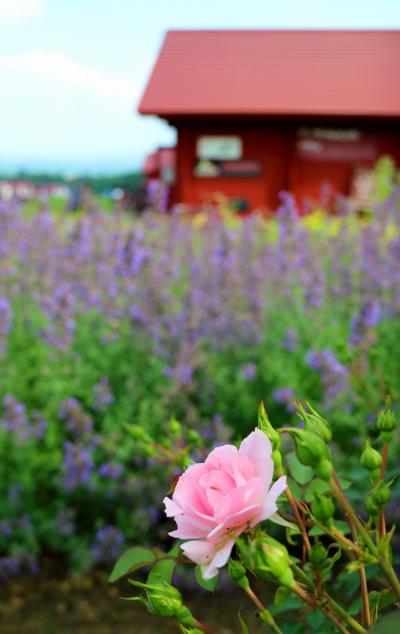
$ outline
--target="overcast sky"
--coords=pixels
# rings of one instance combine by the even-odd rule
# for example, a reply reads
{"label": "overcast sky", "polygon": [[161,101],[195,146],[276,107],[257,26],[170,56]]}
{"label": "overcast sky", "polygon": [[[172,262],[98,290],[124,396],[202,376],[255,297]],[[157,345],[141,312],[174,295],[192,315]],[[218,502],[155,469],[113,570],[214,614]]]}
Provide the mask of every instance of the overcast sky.
{"label": "overcast sky", "polygon": [[101,171],[131,170],[139,166],[145,154],[160,144],[174,144],[174,131],[158,119],[140,117],[134,112],[166,30],[173,28],[400,28],[400,0],[281,0],[246,0],[242,2],[235,0],[88,0],[0,0],[0,168],[61,169],[71,172],[80,170]]}

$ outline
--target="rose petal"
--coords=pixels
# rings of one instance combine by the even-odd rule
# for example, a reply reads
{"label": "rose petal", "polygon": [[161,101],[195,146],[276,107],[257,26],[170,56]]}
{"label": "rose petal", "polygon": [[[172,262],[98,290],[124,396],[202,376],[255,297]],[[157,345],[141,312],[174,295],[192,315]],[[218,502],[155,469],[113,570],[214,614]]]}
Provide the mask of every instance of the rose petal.
{"label": "rose petal", "polygon": [[211,543],[205,540],[192,540],[194,541],[189,541],[182,544],[180,546],[182,550],[189,559],[200,565],[208,565],[212,561],[217,549],[215,544],[211,544]]}
{"label": "rose petal", "polygon": [[235,514],[230,516],[208,533],[207,539],[215,543],[219,541],[221,537],[229,531],[233,531],[236,537],[250,524],[252,526],[254,525],[251,520],[261,514],[264,508],[264,505],[254,505],[241,510]]}
{"label": "rose petal", "polygon": [[269,491],[262,510],[258,516],[254,517],[251,523],[251,526],[254,526],[260,522],[265,520],[272,516],[277,510],[277,506],[276,501],[279,496],[285,489],[287,487],[286,476],[281,476],[274,484]]}
{"label": "rose petal", "polygon": [[239,449],[240,455],[245,456],[249,459],[253,466],[256,477],[257,475],[264,482],[266,490],[270,487],[272,480],[274,468],[272,457],[272,447],[270,442],[263,432],[257,428],[248,436],[242,442]]}
{"label": "rose petal", "polygon": [[259,477],[250,479],[245,485],[233,489],[225,498],[222,504],[216,510],[215,517],[219,524],[244,509],[254,505],[264,503],[266,494],[265,486],[262,480]]}
{"label": "rose petal", "polygon": [[207,580],[212,578],[218,575],[219,570],[218,569],[224,566],[227,562],[230,556],[233,547],[235,543],[233,539],[227,541],[215,554],[212,560],[209,564],[203,565],[201,567],[203,578]]}

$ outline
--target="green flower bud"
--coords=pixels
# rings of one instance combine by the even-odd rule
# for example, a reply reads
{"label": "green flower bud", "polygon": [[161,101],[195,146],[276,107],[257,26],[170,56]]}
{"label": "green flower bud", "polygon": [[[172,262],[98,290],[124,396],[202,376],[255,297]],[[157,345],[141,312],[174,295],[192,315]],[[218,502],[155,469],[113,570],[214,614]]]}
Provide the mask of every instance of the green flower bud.
{"label": "green flower bud", "polygon": [[263,569],[278,580],[283,585],[292,586],[294,579],[292,571],[290,567],[290,558],[287,550],[284,545],[269,536],[265,536],[262,541],[261,546],[261,555],[260,559],[261,567],[261,573]]}
{"label": "green flower bud", "polygon": [[382,457],[380,453],[371,446],[369,439],[367,439],[365,448],[361,455],[360,462],[363,468],[368,470],[372,470],[379,469],[382,463]]}
{"label": "green flower bud", "polygon": [[165,583],[158,585],[147,585],[146,590],[149,610],[155,614],[162,617],[174,617],[182,605],[182,597],[180,592],[170,584]]}
{"label": "green flower bud", "polygon": [[369,472],[370,478],[374,481],[378,480],[380,478],[380,474],[381,474],[379,467],[378,469],[374,469]]}
{"label": "green flower bud", "polygon": [[[174,618],[182,625],[187,626],[192,626],[196,624],[196,620],[187,606],[181,605],[178,609],[174,614]],[[192,632],[196,632],[199,630],[189,630]]]}
{"label": "green flower bud", "polygon": [[196,446],[200,446],[201,444],[201,437],[199,433],[195,430],[191,429],[186,432],[187,439],[190,443]]}
{"label": "green flower bud", "polygon": [[369,515],[374,516],[378,515],[379,511],[379,510],[376,504],[371,495],[368,495],[365,502],[365,506],[366,510]]}
{"label": "green flower bud", "polygon": [[395,416],[393,412],[390,408],[390,401],[389,397],[386,401],[385,408],[379,411],[377,418],[377,428],[382,434],[386,440],[390,440],[392,433],[396,426],[396,420]]}
{"label": "green flower bud", "polygon": [[228,564],[228,572],[231,579],[236,582],[240,580],[242,577],[246,575],[246,568],[239,562],[232,559],[229,559]]}
{"label": "green flower bud", "polygon": [[179,439],[181,436],[181,426],[179,422],[175,419],[172,419],[169,423],[169,428],[170,432],[173,436],[175,439]]}
{"label": "green flower bud", "polygon": [[328,482],[330,481],[332,476],[333,468],[332,464],[329,459],[325,458],[315,467],[315,473],[317,477],[323,480]]}
{"label": "green flower bud", "polygon": [[315,467],[324,459],[329,457],[329,450],[326,444],[321,437],[314,433],[304,430],[297,429],[292,430],[295,440],[295,448],[297,457],[303,465]]}
{"label": "green flower bud", "polygon": [[311,406],[308,402],[307,406],[310,411],[311,412],[307,412],[301,405],[298,405],[298,412],[300,416],[304,421],[304,427],[306,431],[312,432],[319,436],[327,443],[331,442],[332,436],[332,432],[329,425],[327,421],[320,416]]}
{"label": "green flower bud", "polygon": [[325,524],[333,517],[335,511],[335,507],[332,498],[327,496],[316,493],[311,505],[311,509],[313,514],[315,518]]}
{"label": "green flower bud", "polygon": [[309,560],[315,567],[319,567],[327,560],[328,556],[328,552],[326,548],[320,542],[316,542],[313,546],[309,552],[308,556]]}
{"label": "green flower bud", "polygon": [[274,428],[269,420],[268,415],[265,409],[263,402],[261,401],[259,406],[258,413],[258,427],[266,436],[270,441],[272,445],[273,450],[279,449],[281,442],[280,436],[278,431],[274,429]]}
{"label": "green flower bud", "polygon": [[390,499],[390,489],[388,485],[381,479],[375,486],[371,493],[371,497],[378,508],[381,508],[387,504]]}

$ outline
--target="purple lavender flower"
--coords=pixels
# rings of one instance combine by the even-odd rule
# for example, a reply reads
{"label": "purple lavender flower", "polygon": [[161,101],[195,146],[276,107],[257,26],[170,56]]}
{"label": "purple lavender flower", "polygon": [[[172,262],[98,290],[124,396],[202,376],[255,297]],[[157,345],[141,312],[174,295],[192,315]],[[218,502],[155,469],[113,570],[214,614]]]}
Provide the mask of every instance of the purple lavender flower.
{"label": "purple lavender flower", "polygon": [[62,482],[67,492],[71,493],[81,486],[86,488],[90,487],[90,481],[94,466],[94,463],[91,449],[78,443],[66,442],[64,445],[64,456],[62,466]]}
{"label": "purple lavender flower", "polygon": [[349,342],[351,346],[358,346],[364,341],[370,329],[378,325],[381,318],[381,306],[378,300],[373,297],[365,299],[362,304],[358,313],[352,318],[350,326],[350,335]]}
{"label": "purple lavender flower", "polygon": [[310,367],[319,373],[324,390],[324,403],[327,408],[331,407],[333,400],[340,394],[349,394],[350,390],[349,375],[348,369],[340,362],[332,351],[327,349],[320,351],[310,350],[307,356],[307,361]]}
{"label": "purple lavender flower", "polygon": [[124,470],[123,465],[119,463],[114,463],[106,462],[101,464],[99,468],[99,475],[104,478],[115,481],[119,480],[122,475]]}
{"label": "purple lavender flower", "polygon": [[108,525],[98,530],[94,538],[91,548],[92,555],[95,561],[99,563],[109,563],[113,561],[121,554],[125,541],[123,534],[118,528]]}
{"label": "purple lavender flower", "polygon": [[257,369],[255,364],[251,362],[250,362],[241,366],[239,369],[240,376],[245,380],[252,380],[256,375]]}
{"label": "purple lavender flower", "polygon": [[103,377],[94,387],[94,405],[95,409],[99,411],[103,411],[110,405],[114,402],[114,398],[111,391],[108,379],[107,377]]}
{"label": "purple lavender flower", "polygon": [[31,436],[34,431],[30,424],[29,418],[28,418],[25,406],[17,401],[12,395],[6,395],[3,400],[3,416],[0,422],[0,426],[7,432],[13,433],[17,435],[20,440],[25,440]]}
{"label": "purple lavender flower", "polygon": [[295,399],[293,390],[287,386],[286,388],[282,388],[276,389],[273,393],[273,397],[276,402],[285,405],[288,412],[294,412],[296,408],[294,403]]}
{"label": "purple lavender flower", "polygon": [[76,398],[70,398],[61,402],[59,409],[59,414],[61,419],[66,422],[67,428],[75,439],[79,439],[89,437],[93,430],[93,422],[83,409],[81,404]]}
{"label": "purple lavender flower", "polygon": [[70,537],[74,535],[75,531],[75,526],[74,522],[75,518],[75,512],[71,509],[65,508],[60,510],[55,520],[55,528],[58,534],[63,537]]}

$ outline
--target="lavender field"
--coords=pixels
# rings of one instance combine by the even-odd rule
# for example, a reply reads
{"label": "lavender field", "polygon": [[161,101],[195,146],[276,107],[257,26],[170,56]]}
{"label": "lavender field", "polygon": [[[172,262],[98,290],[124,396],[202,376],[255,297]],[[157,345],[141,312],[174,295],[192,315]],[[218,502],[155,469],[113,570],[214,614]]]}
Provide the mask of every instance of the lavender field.
{"label": "lavender field", "polygon": [[[0,202],[0,499],[0,578],[6,579],[25,570],[37,573],[43,555],[64,557],[71,571],[87,571],[99,564],[109,566],[128,543],[154,540],[164,544],[167,531],[161,518],[160,491],[167,491],[172,472],[138,450],[140,443],[130,432],[131,424],[156,439],[172,431],[179,420],[189,442],[210,444],[243,435],[253,428],[257,403],[263,399],[272,418],[282,424],[295,419],[294,400],[308,400],[326,414],[334,427],[338,455],[347,473],[357,480],[358,464],[352,457],[354,447],[361,445],[379,407],[388,394],[396,407],[400,398],[400,193],[396,191],[361,219],[346,213],[333,218],[319,214],[300,220],[290,195],[284,195],[276,218],[268,223],[258,216],[237,220],[201,215],[191,219],[150,214],[139,217],[95,211],[81,216],[54,215],[46,210],[30,216],[18,202]],[[398,509],[392,504],[391,515],[398,518]]]}

